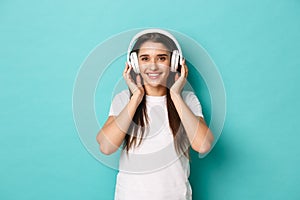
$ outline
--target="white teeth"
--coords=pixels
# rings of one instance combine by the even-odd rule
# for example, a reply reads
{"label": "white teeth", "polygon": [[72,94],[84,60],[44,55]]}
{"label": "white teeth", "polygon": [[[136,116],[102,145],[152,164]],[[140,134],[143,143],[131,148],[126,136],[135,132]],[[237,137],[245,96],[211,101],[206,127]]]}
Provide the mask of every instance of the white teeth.
{"label": "white teeth", "polygon": [[147,74],[150,76],[158,76],[160,74]]}

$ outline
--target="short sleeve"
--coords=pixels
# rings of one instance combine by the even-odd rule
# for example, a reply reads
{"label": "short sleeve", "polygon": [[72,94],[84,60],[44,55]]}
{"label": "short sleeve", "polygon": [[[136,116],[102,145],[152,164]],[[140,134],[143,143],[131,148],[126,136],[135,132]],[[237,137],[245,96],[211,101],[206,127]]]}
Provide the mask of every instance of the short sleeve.
{"label": "short sleeve", "polygon": [[196,95],[195,96],[194,92],[190,91],[184,91],[182,94],[184,100],[187,105],[196,117],[197,116],[202,117],[203,119],[202,107],[200,102]]}
{"label": "short sleeve", "polygon": [[119,115],[119,114],[125,107],[128,104],[129,100],[129,91],[127,90],[123,90],[123,91],[117,94],[114,98],[112,102],[110,107],[109,116],[115,116]]}

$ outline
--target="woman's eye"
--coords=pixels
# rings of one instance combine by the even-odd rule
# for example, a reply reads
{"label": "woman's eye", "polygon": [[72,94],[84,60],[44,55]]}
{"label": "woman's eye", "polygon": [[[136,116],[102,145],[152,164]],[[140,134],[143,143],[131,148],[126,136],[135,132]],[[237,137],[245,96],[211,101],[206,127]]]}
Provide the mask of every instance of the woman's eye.
{"label": "woman's eye", "polygon": [[159,60],[161,61],[165,61],[166,59],[166,57],[160,57]]}

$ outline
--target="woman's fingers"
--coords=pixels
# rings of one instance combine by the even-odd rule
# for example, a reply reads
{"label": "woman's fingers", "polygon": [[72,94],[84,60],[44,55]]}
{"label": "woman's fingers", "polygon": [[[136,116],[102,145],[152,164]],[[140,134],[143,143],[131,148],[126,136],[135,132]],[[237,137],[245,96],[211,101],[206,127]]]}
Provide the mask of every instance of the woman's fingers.
{"label": "woman's fingers", "polygon": [[141,79],[140,75],[137,75],[136,80],[137,81],[137,85],[139,88],[142,87]]}
{"label": "woman's fingers", "polygon": [[185,69],[185,74],[186,76],[185,77],[189,76],[188,75],[188,68],[185,62],[185,58],[183,62],[184,63]]}
{"label": "woman's fingers", "polygon": [[135,93],[139,88],[143,88],[141,82],[142,82],[141,79],[140,75],[137,75],[136,78],[136,83],[131,76],[131,73],[132,67],[126,62],[125,68],[123,72],[123,76],[128,86],[132,93]]}
{"label": "woman's fingers", "polygon": [[188,69],[186,64],[185,63],[185,58],[182,62],[180,74],[180,77],[187,78],[188,73]]}
{"label": "woman's fingers", "polygon": [[125,67],[123,72],[123,76],[125,76],[127,72],[130,67],[126,61],[125,63]]}
{"label": "woman's fingers", "polygon": [[186,79],[188,75],[188,68],[185,62],[185,59],[183,59],[182,63],[181,72],[181,76],[185,77]]}
{"label": "woman's fingers", "polygon": [[177,72],[175,76],[175,80],[176,82],[179,78],[179,74]]}
{"label": "woman's fingers", "polygon": [[130,65],[128,69],[126,72],[127,78],[131,80],[130,72],[131,72],[132,67]]}
{"label": "woman's fingers", "polygon": [[132,80],[130,74],[132,67],[129,65],[128,65],[127,61],[125,67],[125,68],[123,72],[123,76],[126,81],[131,81]]}
{"label": "woman's fingers", "polygon": [[123,71],[123,74],[125,74],[128,68],[128,64],[129,63],[125,62],[125,67]]}

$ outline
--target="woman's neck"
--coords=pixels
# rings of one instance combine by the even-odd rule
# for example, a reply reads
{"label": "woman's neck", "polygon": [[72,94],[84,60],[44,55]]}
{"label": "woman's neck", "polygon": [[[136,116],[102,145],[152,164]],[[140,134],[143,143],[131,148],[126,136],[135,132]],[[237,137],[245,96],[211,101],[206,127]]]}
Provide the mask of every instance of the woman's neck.
{"label": "woman's neck", "polygon": [[153,87],[145,85],[145,91],[148,96],[162,96],[166,95],[167,91],[167,88],[163,86]]}

